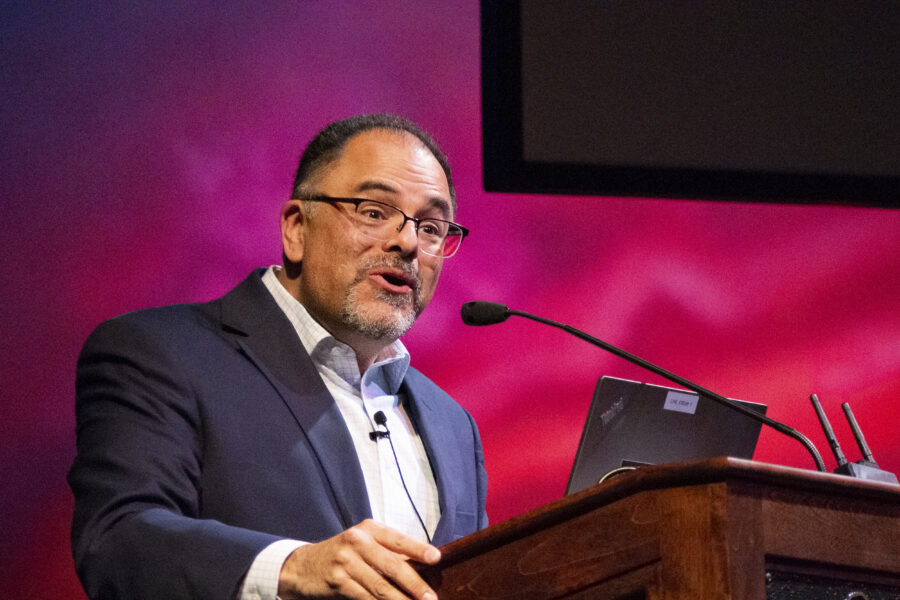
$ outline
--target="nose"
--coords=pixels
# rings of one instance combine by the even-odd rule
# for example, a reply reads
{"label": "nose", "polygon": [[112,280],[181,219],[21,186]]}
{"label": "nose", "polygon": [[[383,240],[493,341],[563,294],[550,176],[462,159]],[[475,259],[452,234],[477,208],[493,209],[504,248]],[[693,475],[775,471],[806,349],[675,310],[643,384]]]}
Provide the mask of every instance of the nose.
{"label": "nose", "polygon": [[399,230],[392,228],[392,234],[384,243],[387,251],[398,251],[405,255],[410,254],[416,254],[418,250],[418,241],[416,223],[410,219],[406,219]]}

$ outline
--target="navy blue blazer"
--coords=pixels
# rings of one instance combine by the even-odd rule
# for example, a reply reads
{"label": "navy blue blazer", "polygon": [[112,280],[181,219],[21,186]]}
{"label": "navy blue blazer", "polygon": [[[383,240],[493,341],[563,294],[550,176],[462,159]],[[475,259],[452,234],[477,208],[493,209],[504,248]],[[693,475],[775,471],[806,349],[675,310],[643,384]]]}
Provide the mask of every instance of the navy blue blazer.
{"label": "navy blue blazer", "polygon": [[[101,324],[88,339],[79,358],[76,383],[77,455],[68,478],[76,498],[71,540],[78,574],[90,598],[232,598],[256,554],[276,539],[324,540],[372,515],[362,473],[345,422],[292,327],[262,282],[260,268],[221,299],[207,303],[169,306],[130,313]],[[485,527],[486,478],[479,434],[470,415],[427,378],[411,367],[402,383],[408,410],[427,451],[438,488],[441,517],[433,538],[438,546]]]}

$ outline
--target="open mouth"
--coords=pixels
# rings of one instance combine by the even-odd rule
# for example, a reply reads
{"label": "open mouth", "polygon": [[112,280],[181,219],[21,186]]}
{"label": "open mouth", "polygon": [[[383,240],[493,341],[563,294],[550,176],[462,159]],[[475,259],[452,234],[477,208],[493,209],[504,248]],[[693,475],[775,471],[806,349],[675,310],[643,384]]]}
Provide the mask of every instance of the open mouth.
{"label": "open mouth", "polygon": [[409,285],[407,281],[400,277],[387,273],[383,273],[382,277],[389,283],[396,286],[400,286]]}
{"label": "open mouth", "polygon": [[393,272],[378,272],[373,274],[383,287],[391,292],[405,294],[411,292],[415,287],[415,282],[414,278],[401,273]]}

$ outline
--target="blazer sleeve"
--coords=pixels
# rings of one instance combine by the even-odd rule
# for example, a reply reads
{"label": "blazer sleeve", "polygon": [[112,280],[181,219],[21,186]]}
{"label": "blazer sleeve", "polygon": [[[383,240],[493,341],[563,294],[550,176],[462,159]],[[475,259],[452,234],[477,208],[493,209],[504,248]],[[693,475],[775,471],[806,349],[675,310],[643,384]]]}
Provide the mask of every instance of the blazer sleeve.
{"label": "blazer sleeve", "polygon": [[202,464],[202,414],[190,381],[170,349],[173,332],[132,314],[104,323],[90,336],[79,358],[76,381],[77,454],[68,478],[76,500],[71,535],[76,568],[88,595],[93,599],[166,598],[232,598],[255,555],[278,537],[201,518],[202,491],[198,483]]}

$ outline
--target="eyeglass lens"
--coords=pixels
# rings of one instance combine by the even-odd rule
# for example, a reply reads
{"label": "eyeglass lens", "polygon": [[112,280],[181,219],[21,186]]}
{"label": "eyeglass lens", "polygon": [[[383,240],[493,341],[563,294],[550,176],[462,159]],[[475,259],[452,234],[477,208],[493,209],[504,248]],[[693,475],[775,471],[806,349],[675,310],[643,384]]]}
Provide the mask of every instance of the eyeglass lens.
{"label": "eyeglass lens", "polygon": [[[375,202],[361,202],[356,208],[356,222],[361,232],[370,237],[381,240],[388,239],[403,227],[409,218],[400,210],[391,206]],[[424,218],[418,220],[418,226],[414,221],[412,226],[416,227],[419,249],[428,255],[448,257],[455,253],[459,246],[462,238],[462,230],[457,226],[445,220]]]}

